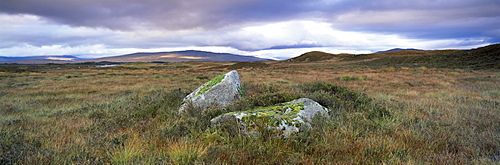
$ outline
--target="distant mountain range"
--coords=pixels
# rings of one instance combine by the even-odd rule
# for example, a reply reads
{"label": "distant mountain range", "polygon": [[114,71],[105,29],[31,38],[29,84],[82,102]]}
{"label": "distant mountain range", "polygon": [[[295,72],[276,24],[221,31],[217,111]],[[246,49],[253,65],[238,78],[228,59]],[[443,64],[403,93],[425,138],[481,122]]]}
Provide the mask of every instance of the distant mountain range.
{"label": "distant mountain range", "polygon": [[0,63],[34,64],[57,63],[71,63],[94,62],[107,62],[118,63],[141,62],[174,62],[197,61],[204,62],[204,61],[227,62],[235,61],[236,62],[263,61],[272,60],[250,56],[245,56],[226,53],[217,53],[202,51],[190,50],[185,51],[162,52],[146,53],[136,53],[117,56],[100,58],[92,59],[84,59],[73,56],[41,56],[19,57],[4,57],[0,56]]}
{"label": "distant mountain range", "polygon": [[83,61],[89,61],[98,62],[102,61],[119,62],[153,62],[157,61],[166,62],[172,62],[195,61],[206,61],[225,62],[236,61],[240,62],[245,61],[258,61],[271,60],[269,59],[265,59],[252,56],[245,56],[226,53],[217,53],[202,51],[190,50],[185,51],[162,52],[150,53],[136,53],[118,56],[99,58],[95,59],[85,60]]}
{"label": "distant mountain range", "polygon": [[67,55],[56,55],[54,56],[35,56],[17,57],[8,57],[0,56],[0,62],[11,61],[32,60],[46,60],[65,61],[69,61],[86,60],[75,56]]}
{"label": "distant mountain range", "polygon": [[393,49],[382,51],[375,52],[378,53],[389,52],[404,51],[427,51],[425,50],[417,49],[409,48],[405,49],[401,48],[393,48]]}
{"label": "distant mountain range", "polygon": [[[455,67],[459,68],[464,66],[476,69],[499,69],[500,59],[500,43],[469,50],[433,50],[405,49],[397,48],[370,54],[332,54],[316,51],[305,53],[300,56],[286,60],[285,62],[305,62],[326,61],[335,59],[347,61],[375,59],[371,63],[392,64],[404,64],[408,63],[415,64],[424,64],[430,67]],[[196,61],[203,62],[207,61],[224,62],[239,62],[268,61],[272,59],[259,58],[252,56],[245,56],[226,53],[217,53],[202,51],[188,50],[186,51],[158,52],[154,53],[136,53],[110,57],[91,59],[83,59],[76,56],[67,55],[59,56],[42,56],[20,57],[4,57],[0,56],[0,63],[35,64],[58,63],[82,63],[86,62],[115,63],[144,62],[173,62]]]}

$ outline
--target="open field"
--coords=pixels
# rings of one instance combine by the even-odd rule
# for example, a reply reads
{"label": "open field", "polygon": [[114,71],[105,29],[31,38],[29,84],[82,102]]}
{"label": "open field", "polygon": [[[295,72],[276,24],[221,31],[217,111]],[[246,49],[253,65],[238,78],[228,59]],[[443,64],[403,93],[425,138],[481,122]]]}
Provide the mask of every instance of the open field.
{"label": "open field", "polygon": [[[417,63],[407,64],[402,62],[393,65],[381,62],[379,57],[373,59],[361,57],[358,61],[349,55],[310,62],[222,63],[213,62],[159,63],[135,63],[103,68],[88,67],[84,65],[1,65],[0,74],[0,164],[383,164],[500,164],[500,72],[496,70],[487,70],[427,65]],[[263,129],[260,137],[253,137],[231,134],[232,128],[217,130],[208,129],[210,119],[224,112],[240,110],[256,106],[265,106],[294,99],[299,97],[309,97],[331,109],[332,120],[321,119],[314,123],[312,130],[301,132],[288,139],[276,138],[274,132]],[[244,87],[247,91],[245,98],[226,110],[212,108],[204,115],[193,109],[182,115],[177,113],[178,107],[185,96],[207,81],[233,69],[239,72]]]}

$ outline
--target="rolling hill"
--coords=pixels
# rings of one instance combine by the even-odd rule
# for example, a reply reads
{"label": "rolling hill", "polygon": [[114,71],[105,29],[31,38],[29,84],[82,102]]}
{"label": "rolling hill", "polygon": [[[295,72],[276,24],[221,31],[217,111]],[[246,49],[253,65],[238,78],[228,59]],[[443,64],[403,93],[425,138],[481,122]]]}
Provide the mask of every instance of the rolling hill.
{"label": "rolling hill", "polygon": [[286,60],[288,62],[310,62],[323,61],[335,58],[343,57],[348,56],[353,56],[353,54],[333,54],[317,51],[311,51],[313,52],[308,52],[296,57]]}
{"label": "rolling hill", "polygon": [[395,48],[393,49],[382,51],[375,52],[377,53],[390,52],[405,51],[427,51],[425,50],[410,48],[405,49],[399,48]]}
{"label": "rolling hill", "polygon": [[[420,66],[440,68],[452,68],[482,70],[500,70],[500,43],[469,50],[413,50],[399,49],[396,51],[385,51],[369,54],[361,54],[357,55],[351,54],[333,54],[316,51],[308,52],[296,57],[283,61],[284,62],[301,63],[305,62],[342,61],[346,63],[355,63],[360,65],[379,66],[385,66],[389,65],[396,66]],[[0,63],[35,64],[58,63],[73,63],[96,62],[121,63],[138,62],[177,62],[194,61],[203,62],[207,61],[220,62],[241,62],[264,61],[271,60],[250,56],[245,56],[226,53],[218,53],[190,50],[184,51],[163,52],[147,53],[136,53],[117,56],[83,60],[74,56],[44,56],[22,57],[0,57]],[[247,66],[251,64],[243,63],[238,65]]]}
{"label": "rolling hill", "polygon": [[240,61],[238,62],[247,61],[259,61],[270,60],[251,56],[245,56],[226,53],[218,53],[190,50],[186,51],[163,52],[149,53],[136,53],[118,56],[108,57],[86,60],[80,62],[98,62],[102,61],[117,62],[153,62],[157,61],[166,62],[174,62],[197,61],[208,61],[221,62]]}
{"label": "rolling hill", "polygon": [[378,67],[389,66],[404,67],[419,67],[424,66],[430,68],[470,69],[475,70],[500,70],[500,44],[493,44],[488,46],[467,50],[415,50],[399,49],[395,51],[385,51],[368,54],[360,54],[356,55],[350,54],[332,54],[316,51],[308,52],[296,57],[283,61],[284,62],[300,63],[315,62],[334,62],[331,60],[336,59],[334,63],[343,62],[343,64]]}
{"label": "rolling hill", "polygon": [[57,55],[53,56],[35,56],[17,57],[10,57],[0,56],[0,62],[9,62],[9,63],[13,61],[35,61],[39,60],[44,61],[66,61],[66,62],[70,61],[85,60],[78,57],[69,55]]}
{"label": "rolling hill", "polygon": [[134,62],[180,62],[195,61],[204,62],[208,61],[217,62],[229,62],[233,61],[238,62],[263,61],[272,60],[250,56],[245,56],[226,53],[216,53],[203,51],[189,50],[184,51],[163,52],[145,53],[136,53],[116,56],[92,59],[82,59],[75,56],[42,56],[20,57],[4,57],[0,56],[0,63],[33,64],[60,63],[72,63],[95,62],[125,63]]}
{"label": "rolling hill", "polygon": [[363,59],[372,58],[375,60],[359,63],[364,65],[379,66],[385,66],[389,65],[396,66],[422,66],[436,68],[453,68],[462,69],[485,70],[500,70],[500,43],[469,50],[446,50],[424,51],[407,51],[387,52],[362,55],[353,59]]}

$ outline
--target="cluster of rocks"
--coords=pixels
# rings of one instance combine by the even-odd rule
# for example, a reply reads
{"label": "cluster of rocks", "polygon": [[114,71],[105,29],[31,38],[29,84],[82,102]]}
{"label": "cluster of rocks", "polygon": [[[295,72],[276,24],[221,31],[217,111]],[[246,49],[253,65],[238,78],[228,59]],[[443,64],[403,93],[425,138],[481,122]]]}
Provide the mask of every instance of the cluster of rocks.
{"label": "cluster of rocks", "polygon": [[[308,98],[301,98],[288,102],[279,104],[274,106],[264,107],[257,107],[257,108],[245,111],[230,112],[211,119],[212,127],[216,127],[222,123],[233,121],[237,121],[242,129],[240,132],[247,134],[252,134],[256,133],[255,128],[259,123],[264,123],[268,129],[275,129],[281,131],[285,137],[297,132],[302,128],[308,128],[315,115],[320,115],[328,117],[328,109],[322,106],[318,103]],[[181,114],[188,106],[197,107],[203,109],[213,106],[224,108],[242,98],[241,91],[241,82],[237,71],[234,70],[217,77],[204,84],[188,95],[184,99],[184,101],[179,110]]]}

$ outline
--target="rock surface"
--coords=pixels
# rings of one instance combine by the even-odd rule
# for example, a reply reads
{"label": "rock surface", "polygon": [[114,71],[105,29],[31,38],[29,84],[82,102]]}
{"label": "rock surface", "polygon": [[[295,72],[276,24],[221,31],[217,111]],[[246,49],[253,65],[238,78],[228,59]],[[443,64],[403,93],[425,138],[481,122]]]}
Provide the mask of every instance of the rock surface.
{"label": "rock surface", "polygon": [[224,108],[231,104],[242,97],[240,92],[241,88],[241,82],[237,71],[233,70],[225,74],[220,75],[201,86],[191,93],[185,97],[181,106],[179,110],[182,113],[190,104],[194,107],[198,107],[203,109],[207,108],[211,106],[216,106]]}
{"label": "rock surface", "polygon": [[255,134],[256,132],[255,128],[258,124],[258,122],[266,124],[268,128],[276,129],[282,131],[283,135],[287,137],[294,133],[299,132],[300,126],[307,126],[305,128],[309,127],[313,119],[316,114],[328,117],[328,109],[322,106],[318,103],[308,98],[302,98],[285,103],[283,103],[277,106],[263,107],[259,107],[248,111],[236,112],[232,112],[221,115],[211,120],[212,126],[214,128],[226,122],[231,122],[235,120],[241,125],[242,132],[246,134]]}

